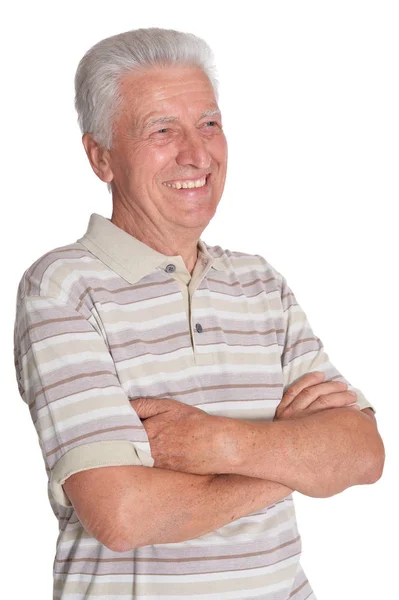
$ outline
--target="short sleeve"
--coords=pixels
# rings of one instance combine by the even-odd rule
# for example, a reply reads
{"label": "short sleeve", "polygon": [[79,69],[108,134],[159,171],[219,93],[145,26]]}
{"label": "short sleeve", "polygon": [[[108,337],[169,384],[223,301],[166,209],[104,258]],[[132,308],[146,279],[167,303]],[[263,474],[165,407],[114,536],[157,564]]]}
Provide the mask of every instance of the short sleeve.
{"label": "short sleeve", "polygon": [[307,373],[317,371],[325,372],[325,381],[340,381],[348,384],[348,391],[354,391],[357,395],[356,403],[361,409],[370,408],[375,412],[374,408],[359,389],[352,386],[348,380],[341,374],[331,362],[320,339],[314,334],[305,313],[299,305],[294,294],[288,285],[284,277],[280,276],[281,294],[284,328],[284,343],[281,358],[284,381],[284,391],[293,383]]}
{"label": "short sleeve", "polygon": [[74,473],[96,467],[126,465],[140,465],[152,467],[154,464],[147,435],[141,422],[119,382],[112,357],[102,336],[83,315],[70,306],[50,297],[36,296],[25,296],[17,300],[14,334],[14,358],[19,393],[28,406],[37,434],[45,463],[50,473],[50,490],[56,501],[65,506],[72,506],[61,485]]}

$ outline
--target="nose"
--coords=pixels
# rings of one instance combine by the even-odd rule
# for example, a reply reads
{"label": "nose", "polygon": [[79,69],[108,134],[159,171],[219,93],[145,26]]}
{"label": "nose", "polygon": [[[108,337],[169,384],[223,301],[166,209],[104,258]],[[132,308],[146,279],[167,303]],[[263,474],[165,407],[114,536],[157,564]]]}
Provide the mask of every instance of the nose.
{"label": "nose", "polygon": [[186,166],[193,166],[200,169],[206,169],[210,167],[211,161],[211,157],[206,145],[205,141],[202,137],[200,132],[194,131],[186,134],[182,140],[176,160],[179,165]]}

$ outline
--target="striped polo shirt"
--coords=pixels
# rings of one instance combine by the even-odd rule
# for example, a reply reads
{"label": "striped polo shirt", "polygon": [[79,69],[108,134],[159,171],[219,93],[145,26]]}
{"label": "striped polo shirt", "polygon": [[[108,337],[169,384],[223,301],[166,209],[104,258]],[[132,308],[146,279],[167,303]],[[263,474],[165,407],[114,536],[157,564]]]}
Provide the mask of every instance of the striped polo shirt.
{"label": "striped polo shirt", "polygon": [[73,473],[96,467],[122,465],[154,466],[146,430],[128,400],[143,397],[168,397],[199,408],[213,415],[249,420],[271,420],[287,386],[308,372],[325,371],[325,380],[345,381],[357,394],[359,408],[374,407],[333,366],[283,276],[261,256],[232,251],[198,241],[198,259],[191,275],[180,256],[166,256],[154,250],[98,214],[92,214],[85,234],[74,243],[51,250],[36,260],[23,274],[18,287],[15,326],[15,367],[20,396],[27,404],[38,436],[48,476],[48,497],[60,525],[54,564],[54,599],[83,600],[181,599],[226,600],[302,600],[315,598],[300,564],[301,542],[297,527],[292,496],[201,536],[178,543],[153,544],[123,552],[114,552],[89,535],[83,528],[61,484]]}

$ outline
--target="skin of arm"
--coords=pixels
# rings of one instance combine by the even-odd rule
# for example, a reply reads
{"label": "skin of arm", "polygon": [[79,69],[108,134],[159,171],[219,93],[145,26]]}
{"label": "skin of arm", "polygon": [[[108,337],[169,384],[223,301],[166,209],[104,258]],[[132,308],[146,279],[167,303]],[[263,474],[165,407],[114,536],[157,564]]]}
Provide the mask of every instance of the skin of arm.
{"label": "skin of arm", "polygon": [[[85,529],[110,549],[119,552],[150,544],[179,542],[197,537],[273,504],[291,494],[294,489],[280,483],[260,478],[236,474],[206,474],[198,474],[180,471],[172,466],[162,468],[130,467],[105,467],[83,471],[70,476],[64,484],[64,489],[71,501]],[[147,402],[135,404],[143,417],[154,413],[158,415],[155,419],[159,426],[159,408],[178,409],[177,420],[190,416],[200,417],[200,421],[195,420],[194,431],[198,429],[203,413],[180,403]],[[290,408],[291,416],[303,416],[314,406],[320,409],[316,394],[316,402],[307,406]],[[221,444],[217,453],[210,454],[229,469],[225,456],[231,456],[231,452],[224,453]],[[211,421],[217,428],[214,433],[221,431],[220,425],[243,422],[217,418]],[[366,408],[362,414],[377,427],[373,411]],[[192,436],[188,435],[190,443],[186,454],[191,456],[196,449]],[[310,384],[314,374],[304,377],[302,388]],[[167,430],[161,445],[165,445],[173,431]],[[235,433],[230,431],[229,436],[222,438],[230,445]],[[170,428],[173,413],[168,412],[166,420]],[[183,431],[189,433],[189,422],[184,421]],[[323,405],[332,401],[334,394],[328,398],[324,396]],[[204,428],[209,432],[210,421],[208,416]],[[180,441],[183,437],[181,426],[178,431]],[[151,519],[148,519],[148,506],[151,506]],[[147,433],[153,434],[153,429],[147,426]],[[171,445],[176,445],[177,437]],[[252,421],[245,424],[253,425]]]}
{"label": "skin of arm", "polygon": [[370,409],[363,411],[355,411],[350,408],[340,408],[318,412],[304,418],[271,422],[253,422],[231,419],[229,426],[221,429],[221,434],[230,452],[223,455],[228,458],[222,467],[222,472],[239,474],[278,482],[306,495],[314,497],[328,497],[338,493],[350,486],[375,483],[381,476],[385,458],[384,447],[376,425],[375,417]]}
{"label": "skin of arm", "polygon": [[[174,543],[197,537],[219,528],[235,520],[271,505],[291,494],[292,490],[281,484],[262,479],[232,474],[210,475],[198,475],[138,466],[119,466],[90,469],[71,475],[65,482],[63,487],[86,531],[114,552],[125,552],[131,549],[151,544]],[[149,519],[149,506],[152,510]]]}
{"label": "skin of arm", "polygon": [[324,381],[324,373],[307,373],[287,389],[276,411],[277,421],[250,421],[210,415],[195,407],[188,406],[173,399],[141,398],[130,401],[142,421],[150,442],[155,467],[200,475],[215,474],[238,474],[277,482],[291,489],[312,497],[329,497],[353,485],[373,483],[381,477],[385,457],[384,448],[372,409],[357,410],[359,405],[353,406],[355,394],[347,391],[347,384],[342,382]]}

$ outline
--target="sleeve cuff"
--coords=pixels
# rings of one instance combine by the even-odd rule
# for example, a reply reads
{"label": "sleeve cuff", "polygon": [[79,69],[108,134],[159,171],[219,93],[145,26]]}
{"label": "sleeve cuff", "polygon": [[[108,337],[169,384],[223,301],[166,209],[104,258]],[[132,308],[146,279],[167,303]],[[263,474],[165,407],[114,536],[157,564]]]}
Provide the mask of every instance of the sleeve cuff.
{"label": "sleeve cuff", "polygon": [[146,452],[142,449],[135,448],[135,444],[126,440],[109,441],[97,442],[73,448],[60,458],[52,470],[50,477],[50,490],[55,500],[60,504],[66,507],[72,506],[70,501],[64,491],[62,486],[67,478],[73,474],[82,471],[94,468],[109,466],[127,466],[132,465],[153,467],[154,463],[154,459]]}
{"label": "sleeve cuff", "polygon": [[361,391],[357,389],[350,386],[348,386],[348,391],[352,391],[356,392],[357,396],[357,398],[355,402],[360,408],[362,410],[366,408],[371,408],[375,414],[377,412],[376,411],[374,407],[366,398]]}

